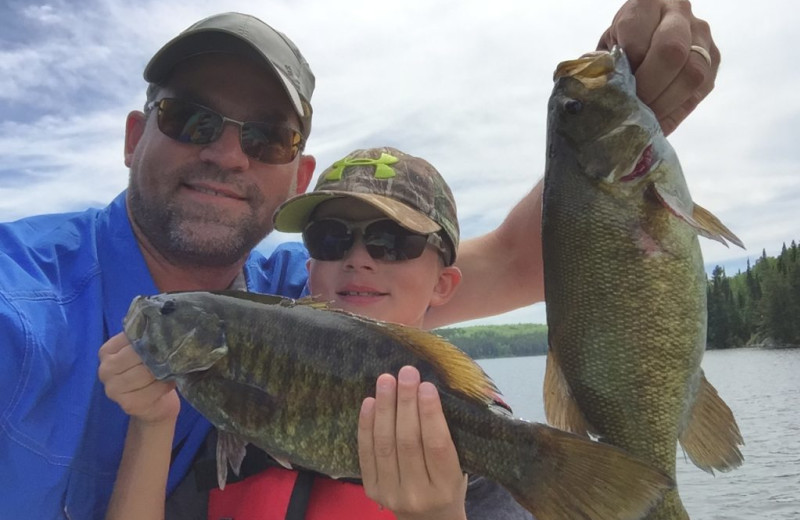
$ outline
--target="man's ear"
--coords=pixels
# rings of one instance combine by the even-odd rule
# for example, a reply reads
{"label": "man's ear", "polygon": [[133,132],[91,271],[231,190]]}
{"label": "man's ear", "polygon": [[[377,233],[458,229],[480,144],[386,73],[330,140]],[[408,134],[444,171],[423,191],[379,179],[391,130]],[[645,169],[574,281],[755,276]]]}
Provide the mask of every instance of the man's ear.
{"label": "man's ear", "polygon": [[125,137],[124,142],[124,161],[126,166],[130,168],[133,158],[134,152],[144,132],[147,118],[143,112],[139,111],[133,111],[128,114],[126,121]]}
{"label": "man's ear", "polygon": [[299,161],[297,175],[297,183],[296,194],[300,194],[305,193],[310,183],[316,164],[315,158],[311,155],[301,155]]}
{"label": "man's ear", "polygon": [[447,266],[442,269],[434,289],[429,306],[434,307],[442,305],[448,302],[453,296],[462,279],[462,274],[459,268],[454,266]]}

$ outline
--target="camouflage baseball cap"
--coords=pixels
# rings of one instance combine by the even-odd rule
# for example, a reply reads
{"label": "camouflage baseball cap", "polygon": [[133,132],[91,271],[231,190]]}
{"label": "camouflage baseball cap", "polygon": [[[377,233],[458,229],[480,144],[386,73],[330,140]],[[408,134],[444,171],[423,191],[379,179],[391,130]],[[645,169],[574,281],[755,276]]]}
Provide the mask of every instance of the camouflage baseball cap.
{"label": "camouflage baseball cap", "polygon": [[249,57],[262,62],[279,78],[300,120],[304,137],[310,135],[312,111],[310,103],[315,84],[315,78],[307,62],[293,42],[284,35],[254,16],[233,12],[212,15],[193,24],[163,46],[151,59],[144,71],[144,79],[150,83],[159,84],[166,80],[176,65],[187,58],[201,54],[217,52],[236,54]]}
{"label": "camouflage baseball cap", "polygon": [[321,203],[332,198],[351,197],[368,203],[407,229],[424,234],[439,232],[445,239],[450,253],[450,263],[454,262],[459,240],[459,229],[455,202],[450,189],[438,171],[428,161],[389,147],[356,150],[334,163],[321,174],[313,192],[297,195],[280,206],[273,217],[275,229],[284,232],[301,232],[308,223],[316,207]]}

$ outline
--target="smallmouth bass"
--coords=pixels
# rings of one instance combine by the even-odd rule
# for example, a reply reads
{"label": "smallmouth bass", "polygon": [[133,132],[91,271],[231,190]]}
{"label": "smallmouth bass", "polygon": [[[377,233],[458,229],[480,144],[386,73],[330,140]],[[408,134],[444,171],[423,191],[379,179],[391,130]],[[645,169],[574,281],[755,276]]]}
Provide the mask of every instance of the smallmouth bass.
{"label": "smallmouth bass", "polygon": [[[551,425],[584,435],[591,434],[655,465],[674,479],[677,441],[696,465],[709,472],[730,470],[742,464],[742,438],[732,412],[705,378],[700,366],[706,342],[706,277],[697,235],[742,246],[741,241],[713,215],[693,202],[674,151],[665,138],[652,111],[637,98],[633,73],[621,48],[594,53],[558,65],[548,111],[547,157],[542,216],[542,239],[549,346],[544,387],[546,417]],[[676,489],[669,492],[646,519],[689,519]]]}
{"label": "smallmouth bass", "polygon": [[437,335],[417,329],[379,322],[312,304],[273,296],[231,291],[218,293],[186,292],[135,298],[124,321],[125,333],[145,363],[158,379],[174,379],[181,394],[220,430],[218,466],[221,486],[229,463],[236,471],[249,441],[287,466],[298,466],[334,477],[358,478],[357,425],[362,399],[374,394],[375,381],[380,373],[397,373],[404,364],[416,366],[422,379],[436,384],[463,471],[484,476],[502,485],[539,520],[571,518],[613,520],[638,518],[674,484],[668,476],[621,450],[546,426],[515,419],[491,410],[496,387],[472,359]]}

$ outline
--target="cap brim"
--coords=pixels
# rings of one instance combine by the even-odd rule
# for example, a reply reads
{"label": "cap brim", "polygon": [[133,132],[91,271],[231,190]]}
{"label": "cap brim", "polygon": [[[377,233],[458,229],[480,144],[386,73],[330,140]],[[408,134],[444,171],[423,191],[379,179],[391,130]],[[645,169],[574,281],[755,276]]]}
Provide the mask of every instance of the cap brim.
{"label": "cap brim", "polygon": [[376,194],[366,193],[321,190],[297,196],[288,200],[278,208],[273,217],[274,226],[276,230],[283,232],[301,232],[308,223],[311,215],[316,207],[323,202],[335,198],[354,198],[362,201],[377,209],[402,226],[417,233],[427,234],[439,231],[442,227],[433,220],[407,205],[394,199]]}

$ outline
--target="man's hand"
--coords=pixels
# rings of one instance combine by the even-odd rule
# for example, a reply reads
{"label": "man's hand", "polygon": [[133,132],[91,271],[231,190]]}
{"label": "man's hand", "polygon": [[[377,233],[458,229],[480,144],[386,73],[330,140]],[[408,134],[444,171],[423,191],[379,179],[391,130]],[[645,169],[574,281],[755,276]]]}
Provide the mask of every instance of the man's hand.
{"label": "man's hand", "polygon": [[[713,89],[720,61],[720,53],[713,41],[708,23],[694,16],[689,0],[628,0],[617,13],[611,25],[602,36],[597,49],[609,49],[616,44],[624,49],[635,73],[637,84],[637,95],[654,111],[666,136],[671,133]],[[693,45],[707,50],[712,62],[707,62],[701,52],[690,51]]]}

